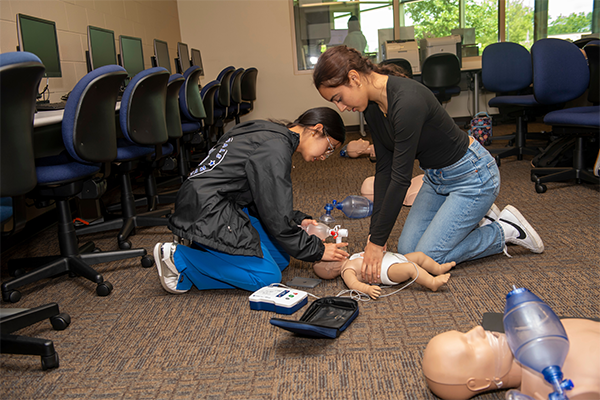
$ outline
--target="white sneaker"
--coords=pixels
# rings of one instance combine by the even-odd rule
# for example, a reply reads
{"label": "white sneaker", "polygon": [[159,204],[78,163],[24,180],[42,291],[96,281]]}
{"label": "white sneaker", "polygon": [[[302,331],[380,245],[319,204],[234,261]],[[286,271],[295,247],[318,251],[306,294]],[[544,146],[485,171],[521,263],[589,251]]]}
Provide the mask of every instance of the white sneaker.
{"label": "white sneaker", "polygon": [[502,211],[499,216],[498,221],[503,229],[505,234],[505,242],[522,246],[530,250],[535,253],[542,253],[544,250],[544,246],[542,241],[538,234],[515,207],[508,205]]}
{"label": "white sneaker", "polygon": [[497,220],[498,220],[499,216],[501,212],[500,210],[495,203],[494,203],[479,223],[478,225],[481,227],[489,224]]}
{"label": "white sneaker", "polygon": [[158,243],[155,245],[153,253],[155,262],[162,287],[168,292],[175,294],[179,294],[187,292],[189,290],[180,290],[176,288],[179,280],[180,274],[174,264],[172,257],[177,245],[173,243],[165,242],[167,243]]}

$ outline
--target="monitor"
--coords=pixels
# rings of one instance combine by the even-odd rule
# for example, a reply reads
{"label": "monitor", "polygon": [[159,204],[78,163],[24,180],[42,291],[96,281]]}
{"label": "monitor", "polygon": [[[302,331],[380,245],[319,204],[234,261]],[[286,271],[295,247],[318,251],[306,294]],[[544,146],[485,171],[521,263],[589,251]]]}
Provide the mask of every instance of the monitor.
{"label": "monitor", "polygon": [[145,69],[144,65],[142,41],[140,38],[125,36],[119,36],[121,60],[123,68],[127,70],[129,79]]}
{"label": "monitor", "polygon": [[55,22],[37,18],[21,14],[17,14],[17,32],[18,36],[19,50],[33,53],[40,58],[45,67],[45,77],[62,77],[57,35]]}
{"label": "monitor", "polygon": [[116,55],[116,51],[114,35],[114,31],[92,26],[88,26],[88,44],[90,67],[91,70],[107,65],[117,64]]}
{"label": "monitor", "polygon": [[171,74],[171,67],[168,49],[168,44],[165,42],[154,38],[154,48],[155,56],[157,61],[157,65],[166,68]]}
{"label": "monitor", "polygon": [[200,76],[204,77],[204,74],[202,60],[200,51],[196,49],[191,49],[191,61],[193,66],[199,66],[200,68]]}
{"label": "monitor", "polygon": [[189,53],[187,44],[182,43],[178,42],[177,49],[178,47],[178,55],[179,61],[181,68],[181,72],[183,73],[184,72],[191,67],[191,65]]}

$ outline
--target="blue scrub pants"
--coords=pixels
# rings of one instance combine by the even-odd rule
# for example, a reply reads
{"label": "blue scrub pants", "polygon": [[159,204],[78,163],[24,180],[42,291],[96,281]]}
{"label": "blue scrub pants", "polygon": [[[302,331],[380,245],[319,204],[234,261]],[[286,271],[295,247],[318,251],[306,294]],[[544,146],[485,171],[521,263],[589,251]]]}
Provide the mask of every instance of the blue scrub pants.
{"label": "blue scrub pants", "polygon": [[281,272],[289,265],[290,257],[280,246],[265,230],[257,218],[249,216],[253,226],[259,233],[263,258],[252,256],[232,255],[217,251],[194,242],[194,247],[190,248],[182,245],[177,246],[173,257],[176,268],[181,274],[177,289],[184,290],[190,289],[192,284],[200,290],[215,289],[243,289],[249,291],[254,291],[274,283],[280,283],[282,277]]}

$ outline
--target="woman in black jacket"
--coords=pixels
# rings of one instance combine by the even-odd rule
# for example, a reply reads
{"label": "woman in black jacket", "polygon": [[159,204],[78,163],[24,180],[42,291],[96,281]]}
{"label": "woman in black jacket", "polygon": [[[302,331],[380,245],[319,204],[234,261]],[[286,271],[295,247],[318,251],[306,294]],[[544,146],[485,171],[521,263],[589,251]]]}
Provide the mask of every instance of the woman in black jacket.
{"label": "woman in black jacket", "polygon": [[180,188],[172,215],[168,226],[175,235],[192,242],[191,247],[169,243],[158,243],[153,251],[162,287],[170,293],[186,293],[194,284],[199,290],[237,288],[253,291],[281,280],[281,271],[289,265],[290,256],[305,261],[341,261],[349,255],[342,248],[346,243],[324,243],[316,236],[310,236],[300,227],[317,223],[302,212],[293,210],[293,195],[291,178],[292,154],[298,151],[306,161],[324,160],[345,141],[345,127],[339,114],[328,107],[309,109],[295,121],[286,125],[270,121],[250,121],[237,125],[223,136]]}

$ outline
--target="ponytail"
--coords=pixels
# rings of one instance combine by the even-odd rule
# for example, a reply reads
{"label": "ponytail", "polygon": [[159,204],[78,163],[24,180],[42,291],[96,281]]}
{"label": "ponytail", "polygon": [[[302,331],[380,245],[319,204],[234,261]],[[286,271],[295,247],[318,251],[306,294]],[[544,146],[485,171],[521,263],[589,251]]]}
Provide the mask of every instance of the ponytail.
{"label": "ponytail", "polygon": [[354,70],[362,74],[368,75],[372,72],[387,75],[406,77],[400,68],[393,64],[379,65],[373,63],[367,57],[363,57],[356,49],[343,45],[330,48],[321,55],[313,72],[313,81],[317,89],[321,87],[336,87],[349,84],[349,71]]}

